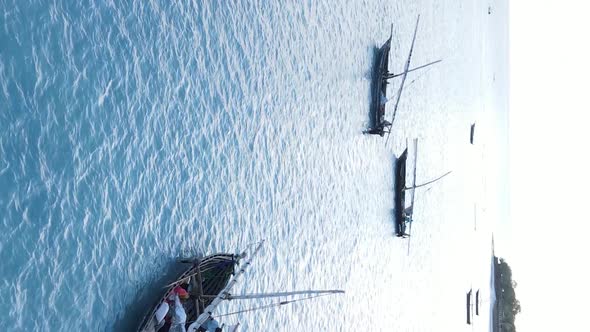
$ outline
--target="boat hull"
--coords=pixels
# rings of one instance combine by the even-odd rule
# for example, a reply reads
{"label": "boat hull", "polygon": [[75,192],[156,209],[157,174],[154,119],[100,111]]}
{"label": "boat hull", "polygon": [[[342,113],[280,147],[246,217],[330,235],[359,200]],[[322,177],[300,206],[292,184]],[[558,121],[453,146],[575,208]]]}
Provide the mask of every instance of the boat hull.
{"label": "boat hull", "polygon": [[370,113],[371,123],[370,127],[366,132],[366,133],[383,135],[385,128],[384,124],[385,120],[385,103],[382,102],[382,98],[387,98],[387,80],[385,76],[389,73],[388,68],[389,57],[391,42],[391,36],[381,47],[377,52],[377,55],[374,68],[371,92],[371,98]]}
{"label": "boat hull", "polygon": [[408,151],[407,147],[396,161],[395,172],[395,190],[394,207],[395,205],[394,213],[395,231],[397,236],[403,236],[406,231],[406,224],[404,216],[405,204],[405,197],[406,177],[406,166]]}
{"label": "boat hull", "polygon": [[[230,254],[217,254],[208,256],[193,263],[183,273],[179,275],[175,282],[168,285],[163,295],[159,299],[157,303],[150,309],[138,326],[137,332],[148,332],[163,331],[167,328],[160,329],[156,320],[156,312],[161,305],[173,295],[176,287],[185,284],[190,297],[183,304],[187,317],[187,322],[192,322],[197,318],[203,308],[208,306],[216,295],[223,290],[234,273],[237,262],[237,256]],[[198,286],[197,280],[201,279],[201,287]],[[204,297],[201,295],[209,295]]]}

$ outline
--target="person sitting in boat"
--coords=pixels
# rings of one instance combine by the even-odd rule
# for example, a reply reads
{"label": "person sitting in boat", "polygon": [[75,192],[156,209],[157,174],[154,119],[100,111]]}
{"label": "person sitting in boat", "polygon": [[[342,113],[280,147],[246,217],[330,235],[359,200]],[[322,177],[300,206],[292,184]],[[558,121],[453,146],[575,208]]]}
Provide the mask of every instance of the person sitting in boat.
{"label": "person sitting in boat", "polygon": [[169,331],[172,332],[186,332],[186,328],[185,328],[187,316],[183,305],[180,300],[178,292],[173,295],[173,307],[171,323]]}
{"label": "person sitting in boat", "polygon": [[222,332],[222,328],[220,326],[219,328],[219,323],[212,317],[210,315],[209,319],[198,328],[197,332]]}

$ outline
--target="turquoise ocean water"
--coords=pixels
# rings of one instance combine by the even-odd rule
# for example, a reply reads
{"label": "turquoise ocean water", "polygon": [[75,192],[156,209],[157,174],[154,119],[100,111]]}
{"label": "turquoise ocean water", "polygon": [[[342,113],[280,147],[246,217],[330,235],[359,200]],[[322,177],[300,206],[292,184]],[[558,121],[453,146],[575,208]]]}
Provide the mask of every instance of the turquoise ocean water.
{"label": "turquoise ocean water", "polygon": [[[238,292],[284,291],[299,289],[343,288],[346,295],[295,304],[281,309],[248,313],[226,318],[228,323],[240,321],[245,331],[355,331],[368,326],[377,331],[472,331],[465,323],[465,293],[471,287],[489,293],[489,253],[497,199],[489,184],[497,181],[488,169],[490,146],[496,146],[495,136],[492,70],[487,2],[427,1],[302,1],[52,1],[0,0],[0,326],[9,331],[124,331],[133,329],[148,305],[177,269],[175,258],[225,251],[236,252],[255,241],[268,240]],[[360,134],[369,122],[370,82],[374,52],[388,37],[393,23],[391,65],[398,73],[403,68],[417,14],[422,14],[413,60],[415,65],[442,58],[444,63],[409,76],[390,142]],[[418,192],[410,254],[405,241],[393,237],[393,162],[410,138],[419,137],[418,179],[428,180],[452,169],[454,173],[430,189]],[[483,143],[468,145],[469,125],[477,119]],[[224,305],[222,313],[269,302]],[[475,329],[486,330],[486,317],[480,317]]]}

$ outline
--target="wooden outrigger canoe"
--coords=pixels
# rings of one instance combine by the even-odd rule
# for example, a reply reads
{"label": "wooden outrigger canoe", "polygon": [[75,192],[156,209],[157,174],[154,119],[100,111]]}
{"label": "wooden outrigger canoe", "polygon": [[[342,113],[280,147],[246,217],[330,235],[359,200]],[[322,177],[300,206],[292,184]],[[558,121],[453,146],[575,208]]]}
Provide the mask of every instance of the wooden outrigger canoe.
{"label": "wooden outrigger canoe", "polygon": [[394,200],[395,230],[396,236],[400,237],[404,237],[406,233],[406,223],[404,209],[405,211],[405,198],[406,176],[406,166],[408,150],[406,146],[406,148],[397,160],[395,170],[395,196]]}
{"label": "wooden outrigger canoe", "polygon": [[137,329],[138,332],[144,332],[167,331],[164,320],[157,313],[158,309],[173,295],[177,286],[181,287],[187,291],[189,295],[189,299],[183,302],[183,306],[187,316],[187,323],[194,321],[213,300],[205,295],[216,295],[223,290],[235,272],[235,268],[242,255],[224,254],[219,254],[211,255],[199,260],[193,261],[190,267],[185,270],[174,282],[168,285],[163,295],[144,317]]}
{"label": "wooden outrigger canoe", "polygon": [[[262,248],[264,241],[260,241],[253,250],[247,249],[238,255],[220,254],[208,256],[203,259],[192,262],[192,266],[179,276],[176,281],[168,285],[164,294],[143,319],[137,331],[144,332],[168,332],[171,326],[164,318],[168,312],[170,298],[174,296],[175,306],[182,305],[184,312],[174,307],[175,317],[181,323],[171,328],[178,330],[184,321],[184,329],[188,332],[194,332],[206,324],[211,328],[207,322],[214,322],[213,313],[222,301],[241,299],[272,298],[283,298],[280,302],[256,308],[244,310],[249,311],[268,308],[272,306],[279,306],[327,295],[344,293],[344,290],[316,290],[258,294],[231,295],[230,291],[238,282],[248,269],[251,264],[253,258]],[[306,297],[293,300],[285,300],[285,297],[306,295]],[[237,329],[239,325],[225,326],[224,330],[233,331]],[[181,292],[185,298],[181,303],[179,299]],[[188,294],[182,291],[177,287],[182,287]],[[240,313],[234,312],[223,316]]]}
{"label": "wooden outrigger canoe", "polygon": [[[396,161],[395,180],[395,197],[394,201],[395,207],[394,211],[396,231],[396,236],[404,238],[411,236],[411,229],[413,221],[413,217],[415,197],[415,193],[416,189],[433,183],[441,179],[451,173],[450,171],[435,179],[418,185],[416,184],[417,176],[417,167],[418,139],[413,139],[413,151],[414,155],[412,167],[413,167],[412,182],[409,186],[406,184],[407,160],[408,148],[406,143],[406,148],[404,151]],[[406,191],[410,191],[409,203],[406,203]],[[408,254],[409,252],[409,240],[408,242]]]}
{"label": "wooden outrigger canoe", "polygon": [[[222,301],[241,299],[274,298],[278,297],[282,298],[281,302],[252,309],[247,309],[242,312],[268,308],[272,306],[279,306],[327,295],[344,293],[344,290],[316,290],[261,294],[232,295],[230,291],[238,282],[252,263],[252,259],[261,249],[265,241],[260,241],[253,250],[247,249],[238,255],[226,254],[219,254],[205,257],[201,260],[191,261],[192,266],[179,276],[176,281],[166,286],[166,290],[164,294],[143,319],[139,325],[137,331],[144,332],[169,332],[172,323],[176,324],[172,328],[176,330],[184,324],[184,329],[188,332],[195,332],[207,322],[214,321],[213,313]],[[174,297],[175,306],[181,305],[184,310],[177,310],[169,305],[170,297]],[[166,314],[171,310],[175,312],[172,321],[166,322]],[[236,331],[238,325],[227,325],[224,330]],[[292,300],[285,300],[285,297],[296,296],[306,295],[306,297]],[[180,325],[174,323],[174,319],[179,319]],[[182,303],[179,299],[182,292],[183,298]],[[234,312],[223,316],[240,313]],[[187,292],[181,291],[179,286]]]}
{"label": "wooden outrigger canoe", "polygon": [[371,128],[365,131],[365,133],[372,134],[376,134],[383,136],[386,131],[390,129],[391,124],[385,120],[385,102],[387,95],[387,90],[389,70],[389,56],[393,30],[393,26],[392,24],[390,37],[380,48],[377,53],[377,57],[375,66],[375,70],[373,74],[371,107]]}
{"label": "wooden outrigger canoe", "polygon": [[[373,76],[371,92],[372,93],[370,110],[371,116],[371,121],[370,128],[362,133],[384,136],[385,133],[390,134],[392,125],[394,122],[405,81],[409,72],[418,70],[440,62],[441,60],[434,61],[424,65],[411,69],[409,68],[412,54],[416,38],[419,21],[418,15],[410,49],[403,72],[396,74],[389,71],[389,59],[393,29],[392,24],[390,37],[381,47],[378,51]],[[402,76],[395,100],[391,122],[385,119],[385,106],[388,101],[387,94],[387,90],[388,80]]]}

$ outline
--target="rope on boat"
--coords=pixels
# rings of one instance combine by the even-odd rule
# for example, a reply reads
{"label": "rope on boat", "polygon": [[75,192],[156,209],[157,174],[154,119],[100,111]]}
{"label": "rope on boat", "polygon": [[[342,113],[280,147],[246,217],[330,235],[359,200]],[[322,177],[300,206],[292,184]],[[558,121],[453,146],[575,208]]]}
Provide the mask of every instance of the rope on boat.
{"label": "rope on boat", "polygon": [[[415,78],[409,83],[407,85],[408,88],[414,83],[430,71],[430,70],[435,67],[428,67],[428,68]],[[438,60],[436,61],[431,63],[425,66],[427,66],[437,63],[442,61],[443,60]],[[412,69],[413,70],[422,68],[423,66],[420,67]]]}
{"label": "rope on boat", "polygon": [[437,181],[452,173],[452,171],[448,171],[448,172],[439,177],[435,179],[419,185],[414,185],[411,187],[405,187],[403,190],[415,189],[418,188],[428,185]]}

